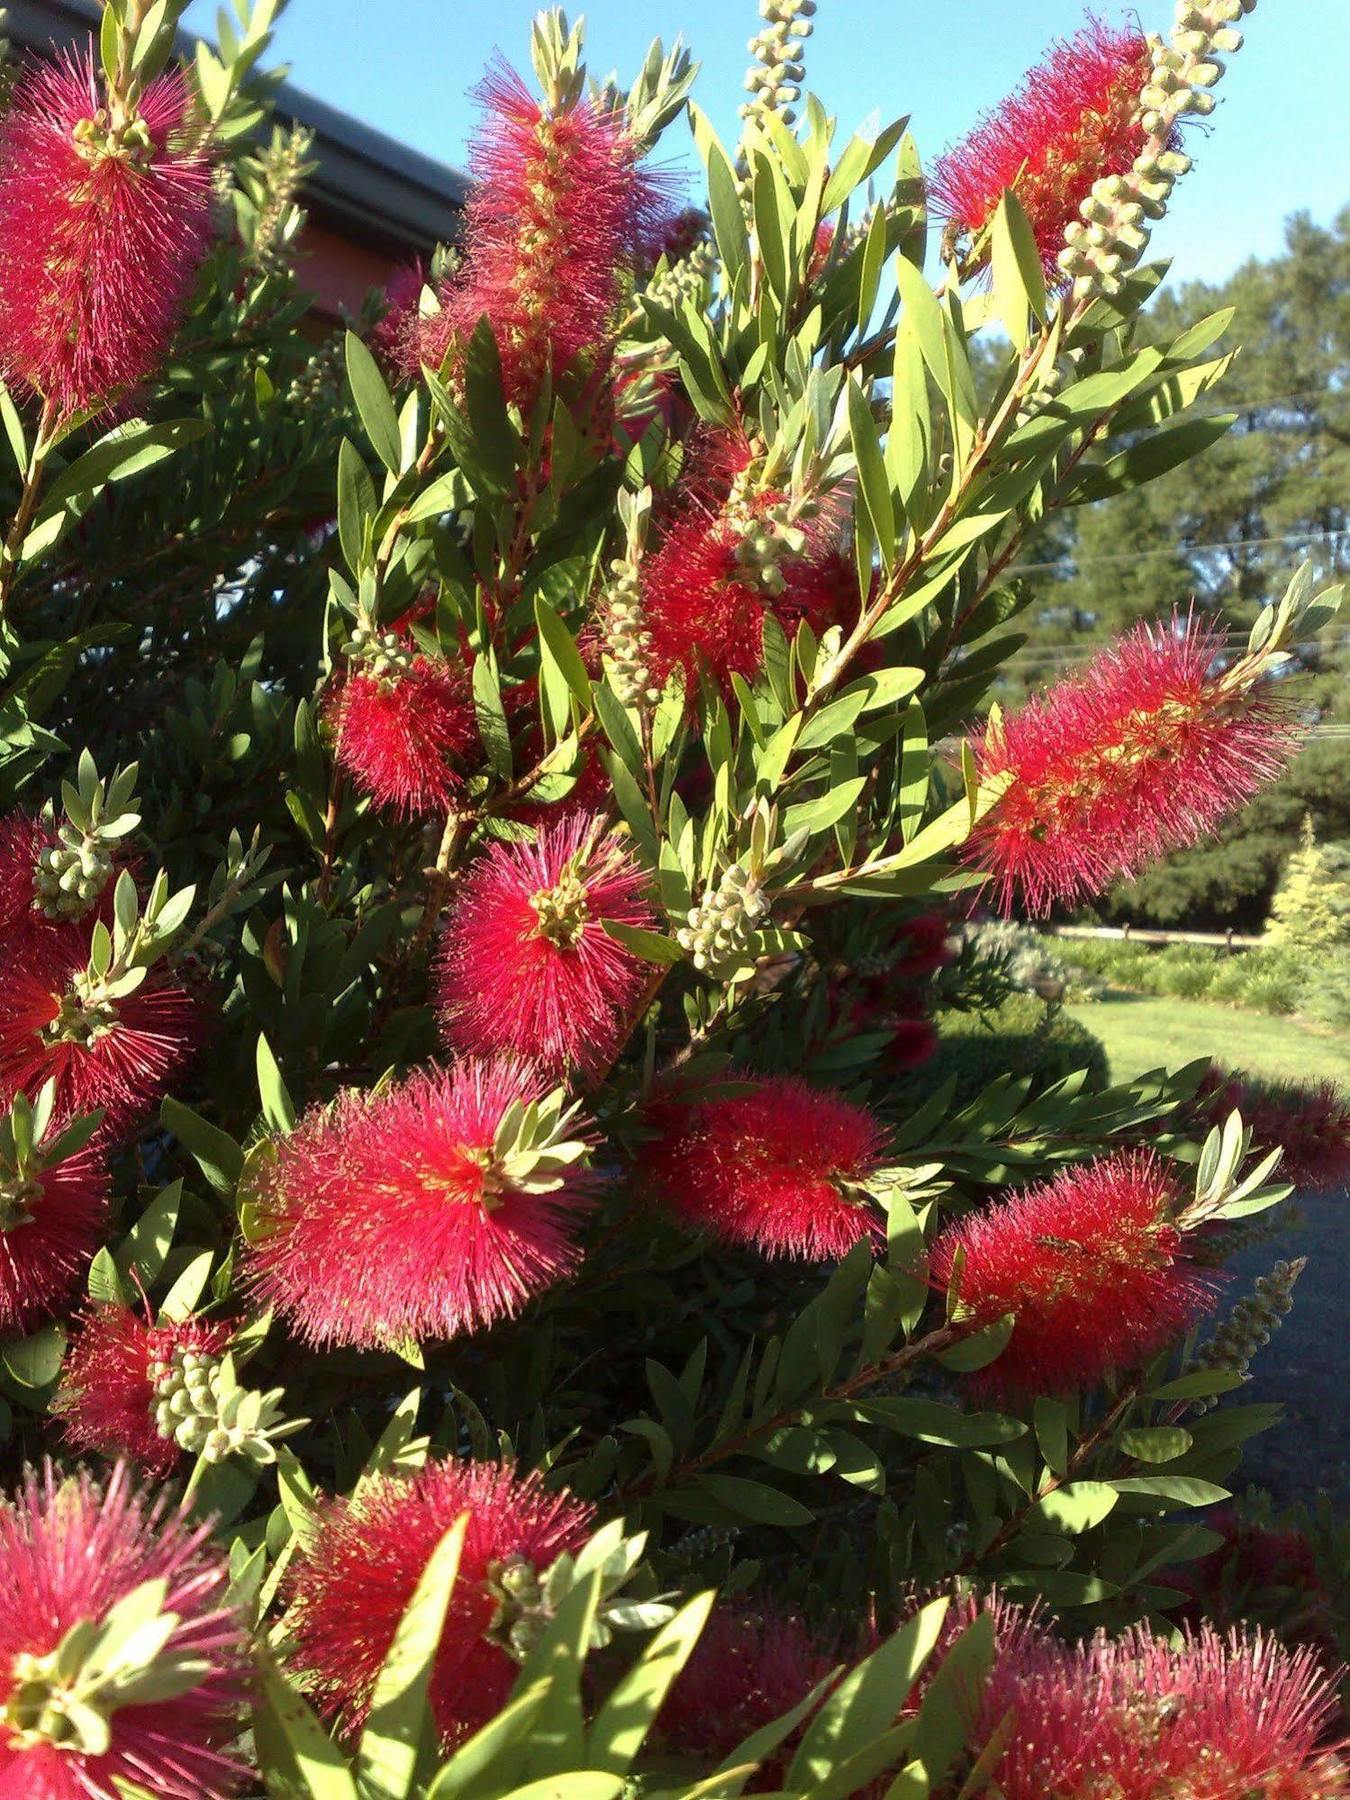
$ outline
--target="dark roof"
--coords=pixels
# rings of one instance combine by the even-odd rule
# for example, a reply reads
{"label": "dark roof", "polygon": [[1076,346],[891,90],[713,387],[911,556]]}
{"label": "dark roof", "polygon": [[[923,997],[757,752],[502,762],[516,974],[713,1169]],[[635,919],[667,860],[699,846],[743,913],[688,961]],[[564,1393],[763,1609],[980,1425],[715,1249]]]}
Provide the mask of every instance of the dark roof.
{"label": "dark roof", "polygon": [[[313,131],[316,168],[306,186],[306,203],[314,219],[345,237],[399,257],[429,252],[436,243],[454,238],[469,185],[461,172],[404,146],[286,83],[276,91],[275,115]],[[13,42],[37,49],[73,47],[86,41],[99,15],[97,0],[5,0],[5,33]]]}

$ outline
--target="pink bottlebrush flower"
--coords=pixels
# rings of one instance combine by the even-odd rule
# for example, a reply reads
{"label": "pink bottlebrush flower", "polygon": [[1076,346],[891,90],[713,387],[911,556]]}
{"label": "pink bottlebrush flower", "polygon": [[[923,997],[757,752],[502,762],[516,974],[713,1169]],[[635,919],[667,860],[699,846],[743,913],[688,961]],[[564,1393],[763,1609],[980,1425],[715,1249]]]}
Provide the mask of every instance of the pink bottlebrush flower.
{"label": "pink bottlebrush flower", "polygon": [[60,1311],[73,1295],[100,1244],[108,1213],[109,1178],[104,1159],[90,1144],[55,1162],[44,1162],[43,1149],[53,1143],[50,1131],[36,1148],[36,1156],[21,1163],[6,1154],[6,1142],[0,1137],[0,1335],[23,1334]]}
{"label": "pink bottlebrush flower", "polygon": [[978,1328],[1011,1313],[1016,1321],[1008,1344],[998,1359],[978,1375],[977,1384],[999,1394],[1057,1393],[1095,1385],[1110,1369],[1139,1366],[1186,1331],[1216,1300],[1214,1276],[1190,1261],[1181,1232],[1172,1221],[1181,1199],[1179,1186],[1154,1152],[1134,1149],[1066,1169],[1049,1182],[1025,1190],[949,1225],[934,1245],[930,1265],[933,1282],[944,1289],[951,1283],[958,1252],[964,1258],[957,1285],[958,1298]]}
{"label": "pink bottlebrush flower", "polygon": [[936,1054],[940,1039],[936,1026],[930,1019],[918,1016],[907,1017],[897,1016],[891,1022],[892,1038],[881,1054],[886,1067],[892,1071],[902,1073],[921,1067]]}
{"label": "pink bottlebrush flower", "polygon": [[[839,1660],[820,1646],[801,1617],[771,1605],[752,1612],[721,1604],[714,1609],[688,1661],[670,1689],[659,1716],[655,1731],[673,1751],[696,1755],[710,1766],[719,1764],[750,1735],[791,1711],[832,1674]],[[798,1732],[751,1779],[750,1790],[780,1789]]]}
{"label": "pink bottlebrush flower", "polygon": [[881,1233],[881,1217],[866,1188],[883,1163],[885,1133],[868,1111],[834,1094],[789,1076],[754,1079],[750,1092],[709,1099],[694,1105],[661,1107],[662,1134],[644,1155],[642,1173],[664,1205],[691,1227],[755,1247],[766,1256],[822,1261],[842,1257],[858,1242]]}
{"label": "pink bottlebrush flower", "polygon": [[135,1124],[157,1102],[190,1057],[199,1035],[199,1010],[193,996],[164,973],[153,972],[140,987],[116,1000],[85,1004],[75,984],[87,965],[88,929],[66,927],[31,941],[22,949],[0,990],[0,1105],[9,1105],[19,1091],[34,1096],[49,1079],[56,1082],[56,1120],[101,1109],[105,1114],[105,1131],[113,1135]]}
{"label": "pink bottlebrush flower", "polygon": [[1005,915],[1020,901],[1033,914],[1045,914],[1054,903],[1077,904],[1100,893],[1117,878],[1130,878],[1170,851],[1196,843],[1287,767],[1299,740],[1286,699],[1266,687],[1238,688],[1213,671],[1224,644],[1219,633],[1191,618],[1160,629],[1144,623],[1074,675],[989,726],[975,746],[980,778],[1012,777],[1010,785],[966,843],[967,859],[990,873]]}
{"label": "pink bottlebrush flower", "polygon": [[1263,1082],[1246,1078],[1237,1105],[1258,1149],[1282,1147],[1284,1153],[1272,1179],[1292,1183],[1297,1190],[1315,1193],[1336,1191],[1350,1183],[1350,1098],[1328,1079],[1310,1085],[1296,1082]]}
{"label": "pink bottlebrush flower", "polygon": [[541,1623],[537,1582],[561,1553],[577,1551],[591,1531],[593,1510],[566,1492],[548,1492],[536,1471],[522,1476],[512,1466],[449,1458],[431,1462],[414,1475],[377,1477],[356,1503],[341,1497],[323,1504],[290,1579],[291,1667],[346,1738],[358,1733],[367,1717],[375,1679],[432,1551],[462,1512],[470,1514],[459,1570],[431,1677],[430,1704],[445,1749],[468,1736],[502,1708],[514,1683],[518,1655]]}
{"label": "pink bottlebrush flower", "polygon": [[[171,1800],[223,1800],[241,1791],[247,1771],[228,1751],[242,1727],[247,1655],[245,1628],[227,1605],[230,1566],[205,1525],[195,1525],[163,1497],[153,1499],[135,1489],[126,1465],[117,1467],[102,1489],[85,1473],[62,1477],[48,1464],[41,1475],[31,1474],[16,1499],[0,1502],[0,1789],[15,1800],[115,1800],[131,1789]],[[99,1627],[149,1584],[162,1584],[157,1612],[171,1627],[147,1663],[118,1680],[80,1688],[82,1665],[98,1646],[77,1652],[70,1639],[77,1628]]]}
{"label": "pink bottlebrush flower", "polygon": [[75,1451],[128,1457],[150,1476],[162,1478],[170,1473],[183,1453],[175,1439],[161,1434],[155,1416],[157,1398],[152,1366],[169,1363],[177,1351],[219,1356],[227,1349],[232,1330],[227,1323],[186,1320],[152,1325],[129,1307],[107,1304],[89,1314],[71,1341],[53,1408],[62,1422],[65,1439]]}
{"label": "pink bottlebrush flower", "polygon": [[648,880],[620,839],[598,816],[577,815],[540,828],[534,844],[503,842],[494,846],[468,872],[446,923],[439,960],[437,994],[443,1036],[455,1053],[473,1055],[515,1054],[530,1059],[549,1077],[574,1068],[591,1077],[606,1069],[621,1050],[648,979],[648,964],[605,932],[604,922],[651,929],[656,920],[642,895]]}
{"label": "pink bottlebrush flower", "polygon": [[137,387],[152,373],[167,349],[211,237],[211,174],[191,122],[191,90],[183,74],[170,72],[152,81],[138,103],[139,118],[121,131],[110,120],[90,57],[38,69],[21,79],[0,134],[0,371],[50,400],[62,418]]}
{"label": "pink bottlebrush flower", "polygon": [[415,378],[417,371],[416,338],[419,322],[420,297],[428,278],[421,259],[417,257],[412,264],[397,268],[386,284],[383,315],[369,333],[368,343],[388,377],[404,381]]}
{"label": "pink bottlebrush flower", "polygon": [[406,817],[445,811],[463,783],[455,762],[473,754],[479,743],[470,686],[463,673],[444,660],[418,654],[399,667],[386,663],[378,669],[358,663],[330,689],[324,708],[325,719],[336,736],[336,762],[375,803]]}
{"label": "pink bottlebrush flower", "polygon": [[1151,69],[1148,41],[1138,28],[1113,28],[1092,17],[1072,40],[1054,42],[1047,57],[997,109],[985,115],[966,139],[946,152],[934,166],[928,184],[929,205],[936,215],[976,238],[991,224],[1004,191],[1013,190],[1027,216],[1048,278],[1059,279],[1056,258],[1063,246],[1065,229],[1099,177],[1126,173],[1145,144],[1145,132],[1135,116]]}
{"label": "pink bottlebrush flower", "polygon": [[660,198],[659,184],[638,169],[639,147],[627,132],[621,112],[602,99],[584,99],[557,114],[546,113],[511,70],[500,69],[479,89],[488,122],[471,155],[475,185],[468,209],[466,263],[441,290],[442,311],[421,321],[420,361],[439,367],[453,348],[464,344],[485,315],[499,347],[506,399],[528,409],[550,370],[555,381],[587,372],[587,366],[607,356],[624,277],[644,253]]}
{"label": "pink bottlebrush flower", "polygon": [[1059,1646],[1046,1634],[1038,1653],[995,1675],[984,1711],[988,1726],[1011,1711],[1013,1736],[991,1775],[1004,1800],[1043,1800],[1049,1792],[1068,1800],[1170,1800],[1183,1794],[1189,1800],[1334,1800],[1345,1792],[1346,1769],[1336,1756],[1319,1751],[1319,1742],[1337,1712],[1334,1685],[1308,1650],[1289,1651],[1265,1634],[1222,1636],[1207,1627],[1172,1644],[1139,1625],[1114,1641],[1102,1635],[1074,1646]]}
{"label": "pink bottlebrush flower", "polygon": [[575,1270],[582,1258],[576,1227],[588,1208],[589,1178],[575,1163],[561,1163],[514,1177],[501,1165],[498,1132],[510,1108],[542,1099],[547,1085],[532,1068],[513,1057],[418,1073],[374,1098],[348,1091],[332,1106],[311,1111],[292,1134],[275,1140],[275,1158],[264,1167],[256,1197],[261,1234],[249,1250],[249,1264],[258,1295],[312,1343],[368,1346],[456,1337],[514,1315],[533,1296]]}

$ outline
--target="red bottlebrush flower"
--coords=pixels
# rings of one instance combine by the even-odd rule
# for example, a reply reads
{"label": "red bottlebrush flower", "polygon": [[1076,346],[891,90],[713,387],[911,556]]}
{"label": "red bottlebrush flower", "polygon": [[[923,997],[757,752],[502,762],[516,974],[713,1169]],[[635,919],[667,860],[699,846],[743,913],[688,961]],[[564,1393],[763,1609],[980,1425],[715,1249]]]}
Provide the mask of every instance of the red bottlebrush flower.
{"label": "red bottlebrush flower", "polygon": [[502,68],[483,84],[479,95],[489,118],[471,158],[476,184],[468,207],[466,264],[441,291],[442,311],[421,322],[420,360],[439,367],[453,346],[464,344],[485,315],[498,343],[506,399],[528,408],[550,369],[555,380],[580,372],[586,362],[604,355],[620,298],[622,277],[643,254],[659,202],[659,185],[638,169],[639,150],[617,110],[605,101],[586,99],[551,116],[530,94],[514,73]]}
{"label": "red bottlebrush flower", "polygon": [[515,1314],[528,1299],[572,1272],[582,1259],[575,1228],[588,1207],[589,1177],[570,1160],[554,1160],[514,1177],[501,1163],[500,1126],[511,1107],[542,1099],[546,1085],[532,1069],[514,1058],[414,1074],[399,1086],[373,1098],[347,1091],[332,1107],[313,1110],[290,1136],[277,1139],[275,1159],[264,1168],[257,1199],[262,1234],[249,1251],[252,1275],[263,1304],[274,1306],[310,1343],[373,1346],[461,1335]]}
{"label": "red bottlebrush flower", "polygon": [[335,735],[337,763],[376,804],[408,817],[445,810],[463,783],[452,759],[465,759],[477,749],[479,740],[470,688],[464,673],[442,659],[413,653],[410,634],[397,628],[390,635],[389,653],[371,664],[361,659],[329,692],[324,715]]}
{"label": "red bottlebrush flower", "polygon": [[536,1581],[562,1553],[578,1551],[591,1530],[593,1511],[570,1494],[548,1492],[536,1472],[519,1476],[512,1466],[448,1459],[431,1462],[415,1475],[378,1477],[362,1494],[358,1505],[340,1497],[320,1507],[313,1532],[290,1578],[292,1666],[327,1715],[347,1737],[360,1731],[369,1709],[374,1683],[403,1614],[433,1550],[462,1512],[470,1514],[459,1570],[431,1676],[430,1701],[442,1742],[447,1749],[493,1717],[505,1703],[518,1670],[511,1650],[527,1640],[538,1619]]}
{"label": "red bottlebrush flower", "polygon": [[1130,878],[1165,853],[1195,843],[1285,768],[1299,741],[1285,699],[1268,691],[1242,691],[1212,671],[1224,641],[1215,630],[1189,618],[1163,630],[1144,624],[1094,659],[1088,668],[989,726],[975,747],[981,779],[1010,775],[1011,784],[967,841],[967,859],[991,873],[1005,915],[1018,899],[1032,914],[1045,914],[1056,901],[1073,905],[1098,894],[1119,877]]}
{"label": "red bottlebrush flower", "polygon": [[865,1190],[883,1163],[885,1132],[871,1114],[839,1096],[789,1076],[754,1080],[751,1092],[710,1099],[689,1107],[663,1107],[662,1134],[644,1156],[643,1173],[664,1205],[689,1225],[756,1248],[765,1255],[819,1261],[841,1258],[859,1241],[880,1234],[880,1215]]}
{"label": "red bottlebrush flower", "polygon": [[151,375],[167,348],[210,238],[211,169],[190,126],[191,94],[186,78],[175,72],[152,80],[138,104],[144,140],[110,125],[91,58],[38,69],[21,80],[0,134],[0,369],[51,401],[63,417],[134,388]]}
{"label": "red bottlebrush flower", "polygon": [[88,1145],[55,1162],[44,1164],[41,1150],[53,1140],[48,1135],[37,1148],[37,1157],[21,1164],[7,1152],[14,1148],[6,1127],[0,1138],[0,1334],[24,1333],[61,1310],[74,1293],[100,1243],[108,1212],[108,1174],[101,1155]]}
{"label": "red bottlebrush flower", "polygon": [[[116,1800],[130,1788],[172,1800],[225,1800],[243,1787],[246,1771],[227,1751],[241,1728],[247,1658],[245,1629],[226,1603],[229,1580],[228,1558],[213,1544],[209,1528],[134,1490],[128,1469],[119,1465],[101,1490],[85,1472],[65,1478],[48,1465],[41,1476],[31,1475],[15,1500],[0,1502],[0,1789],[17,1800]],[[138,1697],[137,1673],[81,1691],[82,1663],[97,1655],[97,1640],[81,1653],[70,1642],[75,1629],[102,1626],[132,1596],[162,1582],[161,1596],[145,1622],[158,1616],[172,1625],[142,1673],[146,1697]],[[60,1668],[54,1666],[58,1646],[65,1648]],[[68,1697],[81,1699],[79,1708],[62,1704]]]}
{"label": "red bottlebrush flower", "polygon": [[154,973],[130,995],[86,1006],[74,984],[87,966],[88,932],[67,928],[31,941],[20,953],[0,992],[0,1105],[10,1105],[18,1092],[36,1095],[49,1079],[56,1082],[56,1119],[103,1109],[106,1133],[117,1133],[132,1125],[160,1098],[191,1055],[199,1030],[198,1008],[191,995],[165,975]]}
{"label": "red bottlebrush flower", "polygon": [[177,1351],[219,1356],[227,1349],[232,1329],[226,1324],[186,1320],[152,1325],[128,1307],[109,1305],[94,1310],[84,1321],[68,1351],[53,1411],[62,1419],[65,1438],[75,1451],[129,1457],[150,1476],[162,1478],[174,1468],[182,1453],[177,1441],[160,1433],[155,1414],[157,1399],[151,1365],[169,1363]]}
{"label": "red bottlebrush flower", "polygon": [[948,1287],[958,1251],[964,1254],[957,1296],[979,1327],[1012,1313],[1016,1319],[1007,1348],[977,1379],[995,1394],[1055,1393],[1096,1384],[1110,1369],[1138,1366],[1183,1333],[1215,1300],[1214,1277],[1189,1261],[1182,1236],[1171,1220],[1180,1197],[1178,1186],[1153,1152],[1135,1149],[1066,1169],[1047,1183],[1026,1190],[950,1225],[934,1245],[930,1266],[935,1285]]}
{"label": "red bottlebrush flower", "polygon": [[1307,1085],[1295,1082],[1259,1082],[1247,1078],[1236,1103],[1246,1124],[1251,1128],[1255,1145],[1266,1150],[1280,1144],[1284,1153],[1273,1179],[1292,1183],[1297,1190],[1316,1193],[1336,1191],[1350,1183],[1350,1099],[1329,1080]]}
{"label": "red bottlebrush flower", "polygon": [[705,670],[726,688],[733,673],[752,678],[762,664],[764,620],[772,613],[791,641],[803,621],[818,635],[857,608],[857,583],[850,563],[839,550],[839,507],[826,500],[785,523],[790,497],[780,490],[751,488],[747,477],[754,459],[751,444],[739,433],[706,434],[693,455],[688,509],[668,522],[660,545],[643,563],[640,606],[649,674],[658,687],[680,666],[691,689]]}
{"label": "red bottlebrush flower", "polygon": [[438,998],[443,1035],[454,1052],[473,1055],[513,1053],[530,1059],[549,1077],[574,1068],[591,1077],[605,1070],[620,1050],[648,978],[648,965],[605,932],[603,921],[650,929],[655,918],[642,896],[647,878],[600,817],[580,815],[540,828],[534,844],[499,842],[467,874],[444,930],[438,970]]}
{"label": "red bottlebrush flower", "polygon": [[899,958],[892,966],[895,974],[913,979],[924,977],[947,965],[953,959],[950,944],[952,933],[952,921],[943,913],[924,913],[905,921],[897,933]]}
{"label": "red bottlebrush flower", "polygon": [[[832,1674],[838,1660],[819,1646],[801,1617],[772,1607],[744,1612],[728,1606],[715,1607],[685,1667],[672,1685],[659,1715],[657,1730],[663,1741],[676,1751],[697,1755],[715,1767],[753,1733],[790,1712]],[[794,1736],[757,1772],[750,1782],[750,1790],[779,1789],[796,1740]]]}
{"label": "red bottlebrush flower", "polygon": [[935,163],[927,186],[933,213],[977,238],[992,221],[1004,192],[1012,188],[1027,216],[1048,278],[1058,279],[1056,259],[1064,244],[1065,228],[1099,177],[1126,173],[1145,144],[1145,134],[1135,115],[1151,69],[1148,41],[1139,29],[1115,29],[1091,18],[1073,39],[1054,43],[1044,61],[1027,75],[1022,86]]}
{"label": "red bottlebrush flower", "polygon": [[1173,1645],[1138,1626],[1114,1642],[1102,1636],[1072,1647],[1058,1645],[1046,1634],[1037,1652],[995,1672],[983,1711],[988,1728],[1011,1712],[1013,1735],[991,1775],[1004,1800],[1042,1800],[1050,1792],[1067,1800],[1170,1800],[1184,1793],[1188,1800],[1334,1800],[1345,1792],[1346,1769],[1337,1757],[1319,1752],[1318,1745],[1337,1708],[1333,1685],[1307,1650],[1289,1651],[1264,1634],[1222,1636],[1207,1627]]}
{"label": "red bottlebrush flower", "polygon": [[6,949],[12,951],[11,937],[41,923],[41,914],[36,910],[34,878],[41,852],[57,843],[56,831],[33,814],[17,811],[0,820],[0,935],[6,942]]}
{"label": "red bottlebrush flower", "polygon": [[921,1066],[930,1060],[936,1052],[940,1041],[937,1029],[931,1020],[923,1017],[896,1017],[892,1023],[892,1038],[882,1054],[887,1068],[897,1072],[907,1072]]}

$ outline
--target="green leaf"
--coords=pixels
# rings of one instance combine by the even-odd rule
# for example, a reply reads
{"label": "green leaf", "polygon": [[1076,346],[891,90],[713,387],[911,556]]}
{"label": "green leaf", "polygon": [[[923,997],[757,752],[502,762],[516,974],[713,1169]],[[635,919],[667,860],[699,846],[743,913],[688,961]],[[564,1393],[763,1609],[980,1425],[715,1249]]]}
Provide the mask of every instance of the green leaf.
{"label": "green leaf", "polygon": [[130,1277],[134,1273],[147,1289],[154,1282],[163,1267],[175,1234],[184,1183],[177,1179],[154,1197],[115,1254],[115,1262],[122,1277]]}
{"label": "green leaf", "polygon": [[159,1308],[159,1316],[173,1321],[186,1320],[196,1308],[211,1276],[215,1253],[208,1249],[195,1256],[180,1273]]}
{"label": "green leaf", "polygon": [[354,575],[359,574],[363,565],[367,522],[378,510],[374,486],[364,460],[353,443],[344,437],[339,448],[337,494],[338,536],[345,562]]}
{"label": "green leaf", "polygon": [[947,1774],[978,1722],[983,1689],[995,1654],[994,1621],[987,1611],[976,1618],[956,1640],[926,1688],[920,1707],[913,1747],[916,1761],[920,1763],[929,1781],[936,1784]]}
{"label": "green leaf", "polygon": [[45,491],[39,520],[50,516],[70,500],[88,496],[109,482],[125,479],[167,459],[182,447],[205,436],[211,427],[202,419],[180,419],[151,425],[137,419],[116,427],[53,479]]}
{"label": "green leaf", "polygon": [[589,714],[592,708],[592,692],[591,681],[572,635],[555,610],[542,595],[536,595],[534,603],[536,619],[543,649],[552,659],[584,715]]}
{"label": "green leaf", "polygon": [[279,1066],[265,1035],[260,1033],[256,1048],[256,1059],[258,1082],[264,1117],[273,1130],[287,1132],[294,1130],[297,1115]]}
{"label": "green leaf", "polygon": [[1190,1432],[1180,1427],[1159,1426],[1133,1429],[1123,1433],[1118,1441],[1123,1453],[1136,1459],[1150,1463],[1165,1463],[1185,1454],[1191,1447],[1194,1440]]}
{"label": "green leaf", "polygon": [[1109,1515],[1118,1502],[1116,1484],[1085,1480],[1065,1484],[1042,1498],[1027,1512],[1027,1523],[1034,1528],[1042,1526],[1053,1532],[1075,1535],[1093,1528]]}
{"label": "green leaf", "polygon": [[627,1786],[624,1777],[599,1771],[571,1770],[514,1788],[510,1791],[510,1800],[614,1800]]}
{"label": "green leaf", "polygon": [[548,1682],[538,1681],[516,1694],[490,1722],[454,1752],[428,1790],[427,1800],[471,1800],[477,1789],[483,1788],[494,1797],[503,1790],[501,1772],[513,1747],[528,1736],[548,1690]]}
{"label": "green leaf", "polygon": [[192,1155],[213,1187],[222,1194],[232,1194],[243,1170],[244,1158],[242,1149],[230,1135],[210,1123],[189,1107],[170,1096],[161,1101],[160,1121]]}
{"label": "green leaf", "polygon": [[397,413],[390,393],[376,361],[366,344],[349,329],[345,342],[345,356],[348,378],[359,415],[371,445],[389,473],[397,476],[401,466],[402,452]]}
{"label": "green leaf", "polygon": [[259,1738],[260,1761],[270,1761],[263,1747],[278,1737],[298,1777],[313,1800],[359,1800],[359,1792],[343,1753],[334,1743],[307,1702],[282,1672],[264,1641],[254,1646],[260,1680],[255,1687],[255,1729]]}
{"label": "green leaf", "polygon": [[369,1718],[360,1741],[357,1764],[361,1779],[381,1800],[410,1800],[426,1754],[435,1748],[428,1699],[431,1676],[459,1566],[468,1519],[465,1512],[443,1536],[429,1558],[401,1620],[376,1680]]}
{"label": "green leaf", "polygon": [[1047,297],[1040,253],[1026,215],[1011,187],[1004,192],[995,216],[992,234],[992,275],[995,306],[1016,349],[1024,350],[1030,340],[1028,314],[1038,321],[1046,319]]}
{"label": "green leaf", "polygon": [[705,1592],[692,1599],[655,1635],[636,1664],[617,1682],[596,1718],[588,1735],[587,1757],[597,1768],[623,1775],[630,1769],[673,1683],[693,1651],[714,1603],[715,1593]]}
{"label": "green leaf", "polygon": [[67,1338],[64,1326],[59,1323],[51,1323],[25,1337],[6,1342],[0,1349],[0,1360],[13,1380],[22,1387],[38,1391],[56,1380],[64,1356]]}
{"label": "green leaf", "polygon": [[87,1280],[87,1292],[96,1303],[105,1304],[125,1305],[129,1297],[110,1249],[106,1245],[100,1247],[91,1264]]}
{"label": "green leaf", "polygon": [[789,1528],[812,1524],[815,1515],[796,1499],[764,1483],[740,1477],[717,1474],[701,1474],[696,1479],[699,1487],[737,1517],[757,1523]]}
{"label": "green leaf", "polygon": [[1199,1508],[1210,1506],[1231,1498],[1230,1491],[1211,1482],[1192,1477],[1165,1476],[1135,1477],[1115,1480],[1109,1484],[1118,1493],[1167,1499],[1178,1505]]}
{"label": "green leaf", "polygon": [[949,1603],[944,1597],[923,1607],[871,1655],[845,1676],[803,1735],[782,1785],[786,1791],[800,1791],[826,1779],[837,1765],[890,1727],[937,1643]]}
{"label": "green leaf", "polygon": [[652,931],[625,925],[615,921],[602,919],[600,923],[606,934],[647,961],[656,965],[671,966],[683,960],[685,953],[674,940]]}
{"label": "green leaf", "polygon": [[869,1399],[859,1403],[857,1410],[869,1421],[920,1441],[949,1447],[966,1448],[989,1447],[1017,1440],[1026,1435],[1027,1425],[1022,1421],[993,1413],[967,1412],[926,1399],[901,1397]]}
{"label": "green leaf", "polygon": [[870,405],[857,381],[849,375],[847,386],[847,402],[851,441],[858,467],[859,484],[883,564],[888,570],[894,565],[896,542],[894,507],[877,428]]}

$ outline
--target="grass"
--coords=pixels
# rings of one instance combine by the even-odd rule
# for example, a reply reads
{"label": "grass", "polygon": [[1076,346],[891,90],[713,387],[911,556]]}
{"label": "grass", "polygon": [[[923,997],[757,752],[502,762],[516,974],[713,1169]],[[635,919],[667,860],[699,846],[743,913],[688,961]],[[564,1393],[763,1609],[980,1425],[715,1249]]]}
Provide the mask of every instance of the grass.
{"label": "grass", "polygon": [[1159,1065],[1174,1069],[1198,1057],[1211,1057],[1223,1066],[1269,1077],[1311,1082],[1326,1077],[1350,1089],[1350,1034],[1317,1030],[1293,1019],[1186,1000],[1116,993],[1097,1001],[1077,1003],[1066,1010],[1104,1041],[1114,1080],[1125,1080]]}

